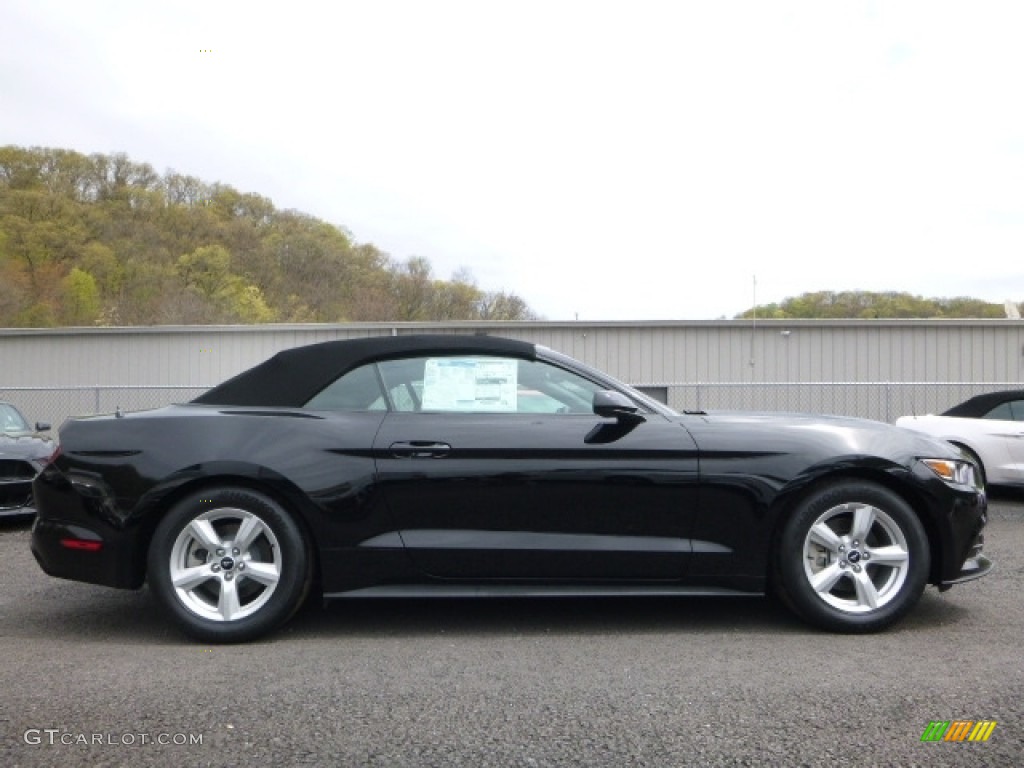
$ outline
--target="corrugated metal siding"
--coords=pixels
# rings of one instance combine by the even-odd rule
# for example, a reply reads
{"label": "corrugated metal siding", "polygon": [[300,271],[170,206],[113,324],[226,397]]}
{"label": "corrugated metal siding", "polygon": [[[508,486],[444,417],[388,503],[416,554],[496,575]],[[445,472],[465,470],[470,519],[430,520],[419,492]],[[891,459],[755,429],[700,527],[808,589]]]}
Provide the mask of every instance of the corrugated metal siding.
{"label": "corrugated metal siding", "polygon": [[126,329],[0,330],[0,386],[151,385],[211,386],[289,347],[334,339],[410,333],[488,333],[534,342],[559,350],[632,383],[657,385],[708,382],[1021,381],[1024,376],[1024,321],[767,321],[710,321],[706,322],[634,323],[359,324],[319,326],[189,327]]}

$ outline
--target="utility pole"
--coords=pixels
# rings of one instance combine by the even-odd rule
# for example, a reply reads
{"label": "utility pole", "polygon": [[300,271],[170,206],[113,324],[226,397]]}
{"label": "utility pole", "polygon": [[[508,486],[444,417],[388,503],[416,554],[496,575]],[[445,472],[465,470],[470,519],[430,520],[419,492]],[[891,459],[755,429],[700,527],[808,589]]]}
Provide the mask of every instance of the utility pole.
{"label": "utility pole", "polygon": [[752,318],[751,341],[749,365],[751,369],[752,379],[754,378],[753,374],[755,365],[755,342],[756,330],[757,312],[756,289],[757,287],[756,274],[753,277],[752,314]]}

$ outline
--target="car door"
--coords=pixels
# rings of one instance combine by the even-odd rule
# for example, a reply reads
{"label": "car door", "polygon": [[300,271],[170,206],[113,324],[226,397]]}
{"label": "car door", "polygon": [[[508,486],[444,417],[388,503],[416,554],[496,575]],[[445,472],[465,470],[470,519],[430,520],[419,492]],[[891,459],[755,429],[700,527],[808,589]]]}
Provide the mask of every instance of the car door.
{"label": "car door", "polygon": [[374,443],[378,479],[414,565],[430,576],[452,579],[639,580],[677,580],[683,576],[691,547],[688,537],[696,508],[698,467],[695,443],[682,426],[653,411],[623,422],[597,416],[592,409],[593,395],[604,387],[578,374],[545,362],[474,355],[470,357],[419,357],[379,364],[391,406]]}
{"label": "car door", "polygon": [[1024,481],[1024,400],[1006,401],[990,411],[978,422],[983,433],[993,438],[1004,446],[1010,461],[1005,465],[1000,462],[994,466],[989,467],[989,481],[994,482],[1018,483]]}

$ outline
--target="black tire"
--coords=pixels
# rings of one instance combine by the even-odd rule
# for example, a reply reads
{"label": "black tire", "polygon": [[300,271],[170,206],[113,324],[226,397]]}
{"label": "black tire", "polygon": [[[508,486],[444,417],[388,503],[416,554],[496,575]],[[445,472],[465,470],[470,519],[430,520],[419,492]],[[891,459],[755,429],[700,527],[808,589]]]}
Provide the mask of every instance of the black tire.
{"label": "black tire", "polygon": [[175,504],[157,526],[148,553],[148,581],[155,595],[186,633],[205,642],[246,642],[268,633],[288,620],[302,604],[311,585],[312,561],[304,535],[295,520],[272,498],[248,488],[216,487],[191,494]]}
{"label": "black tire", "polygon": [[817,490],[798,504],[784,524],[775,558],[775,587],[781,599],[807,622],[826,630],[850,633],[864,633],[882,630],[902,618],[918,601],[926,583],[930,565],[929,543],[923,526],[911,507],[895,493],[872,482],[847,480]]}

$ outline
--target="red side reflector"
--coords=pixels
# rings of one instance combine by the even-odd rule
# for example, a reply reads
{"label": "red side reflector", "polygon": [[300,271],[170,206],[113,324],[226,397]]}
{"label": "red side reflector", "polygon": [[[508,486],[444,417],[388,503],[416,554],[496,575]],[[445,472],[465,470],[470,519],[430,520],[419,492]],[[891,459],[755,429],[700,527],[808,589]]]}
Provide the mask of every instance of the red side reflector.
{"label": "red side reflector", "polygon": [[58,445],[50,456],[43,461],[44,465],[49,465],[55,462],[62,452],[62,448]]}
{"label": "red side reflector", "polygon": [[59,541],[62,546],[69,549],[91,552],[98,552],[102,547],[102,541],[77,539],[73,538],[64,538]]}

